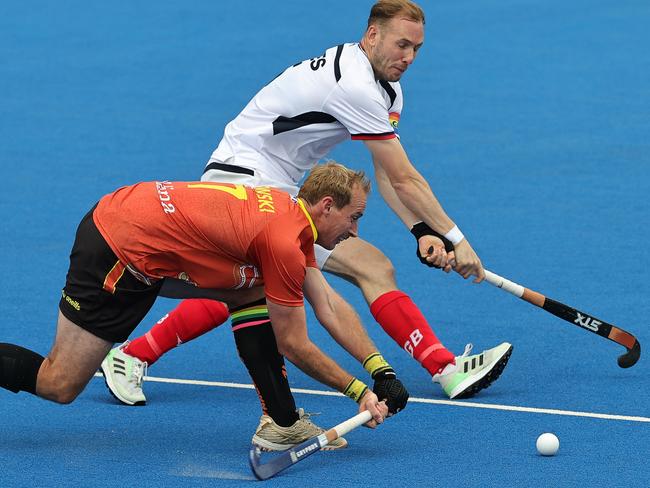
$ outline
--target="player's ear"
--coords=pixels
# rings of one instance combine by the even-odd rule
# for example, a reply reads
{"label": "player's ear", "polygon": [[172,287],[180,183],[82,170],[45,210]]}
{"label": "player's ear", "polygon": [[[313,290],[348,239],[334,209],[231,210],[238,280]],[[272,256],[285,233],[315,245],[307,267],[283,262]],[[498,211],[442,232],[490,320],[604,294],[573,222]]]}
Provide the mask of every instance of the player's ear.
{"label": "player's ear", "polygon": [[321,201],[323,204],[323,211],[325,214],[329,214],[333,208],[334,206],[334,201],[332,197],[330,196],[325,196]]}
{"label": "player's ear", "polygon": [[378,28],[376,24],[371,24],[367,29],[365,36],[367,40],[370,44],[372,46],[374,46],[376,42],[378,34]]}

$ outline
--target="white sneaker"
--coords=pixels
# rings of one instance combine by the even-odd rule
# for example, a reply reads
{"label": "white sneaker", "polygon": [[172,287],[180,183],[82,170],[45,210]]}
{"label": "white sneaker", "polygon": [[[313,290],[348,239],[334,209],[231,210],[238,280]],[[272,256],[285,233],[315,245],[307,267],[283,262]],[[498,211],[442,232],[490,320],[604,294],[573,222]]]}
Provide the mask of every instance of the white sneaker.
{"label": "white sneaker", "polygon": [[146,398],[142,389],[142,382],[147,370],[147,363],[125,353],[123,349],[128,345],[128,341],[118,347],[111,350],[101,364],[101,368],[107,386],[112,395],[123,404],[134,406],[141,406],[146,404]]}
{"label": "white sneaker", "polygon": [[[283,427],[276,424],[271,417],[265,415],[261,415],[260,422],[252,439],[252,443],[264,451],[284,451],[312,437],[320,435],[324,430],[309,420],[311,414],[305,412],[301,407],[298,411],[299,419],[292,425],[288,427]],[[321,450],[333,450],[347,447],[348,443],[343,437],[340,437],[326,446]]]}
{"label": "white sneaker", "polygon": [[473,345],[468,343],[463,354],[455,358],[455,365],[449,364],[439,373],[433,376],[432,381],[440,384],[450,399],[471,397],[481,390],[490,386],[502,373],[510,357],[513,348],[511,344],[505,342],[495,347],[478,354],[470,356]]}

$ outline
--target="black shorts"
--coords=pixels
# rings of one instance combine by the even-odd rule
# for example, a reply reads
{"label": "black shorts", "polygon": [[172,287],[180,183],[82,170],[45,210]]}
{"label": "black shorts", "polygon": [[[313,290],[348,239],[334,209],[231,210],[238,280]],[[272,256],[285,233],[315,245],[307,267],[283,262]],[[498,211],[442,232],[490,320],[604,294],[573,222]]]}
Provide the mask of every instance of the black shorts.
{"label": "black shorts", "polygon": [[70,257],[70,264],[59,307],[62,314],[71,321],[99,338],[112,342],[124,342],[153,306],[162,284],[162,280],[148,286],[133,276],[118,259],[99,232],[93,220],[94,207],[86,215],[79,224]]}

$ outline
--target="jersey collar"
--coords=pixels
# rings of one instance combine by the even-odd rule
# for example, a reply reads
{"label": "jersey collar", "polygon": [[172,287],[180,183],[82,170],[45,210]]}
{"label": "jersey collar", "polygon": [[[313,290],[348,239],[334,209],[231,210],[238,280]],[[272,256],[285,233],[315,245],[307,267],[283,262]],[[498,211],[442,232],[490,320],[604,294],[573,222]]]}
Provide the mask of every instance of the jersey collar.
{"label": "jersey collar", "polygon": [[363,61],[360,61],[364,64],[367,71],[375,82],[380,81],[376,78],[375,73],[367,53],[366,52],[361,45],[361,43],[357,43],[358,51],[357,56]]}
{"label": "jersey collar", "polygon": [[310,225],[313,232],[314,237],[314,241],[315,243],[318,237],[318,233],[311,216],[307,210],[302,199],[298,198],[296,200],[307,219]]}

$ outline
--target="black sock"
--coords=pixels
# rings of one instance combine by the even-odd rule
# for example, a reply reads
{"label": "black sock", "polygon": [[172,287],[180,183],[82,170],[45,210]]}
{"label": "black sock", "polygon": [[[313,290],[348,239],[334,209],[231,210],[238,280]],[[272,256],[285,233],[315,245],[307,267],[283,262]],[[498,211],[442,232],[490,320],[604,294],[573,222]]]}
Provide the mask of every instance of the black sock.
{"label": "black sock", "polygon": [[[277,425],[288,427],[298,420],[295,402],[289,387],[283,356],[278,353],[276,341],[266,309],[265,301],[258,302],[230,311],[233,318],[234,336],[240,357],[246,366],[255,385],[262,404],[263,411],[273,419]],[[258,322],[265,318],[268,322],[247,327],[240,327],[247,322]]]}
{"label": "black sock", "polygon": [[35,394],[37,377],[39,369],[45,358],[35,352],[13,344],[0,343],[0,386],[15,393],[20,391],[24,391]]}

